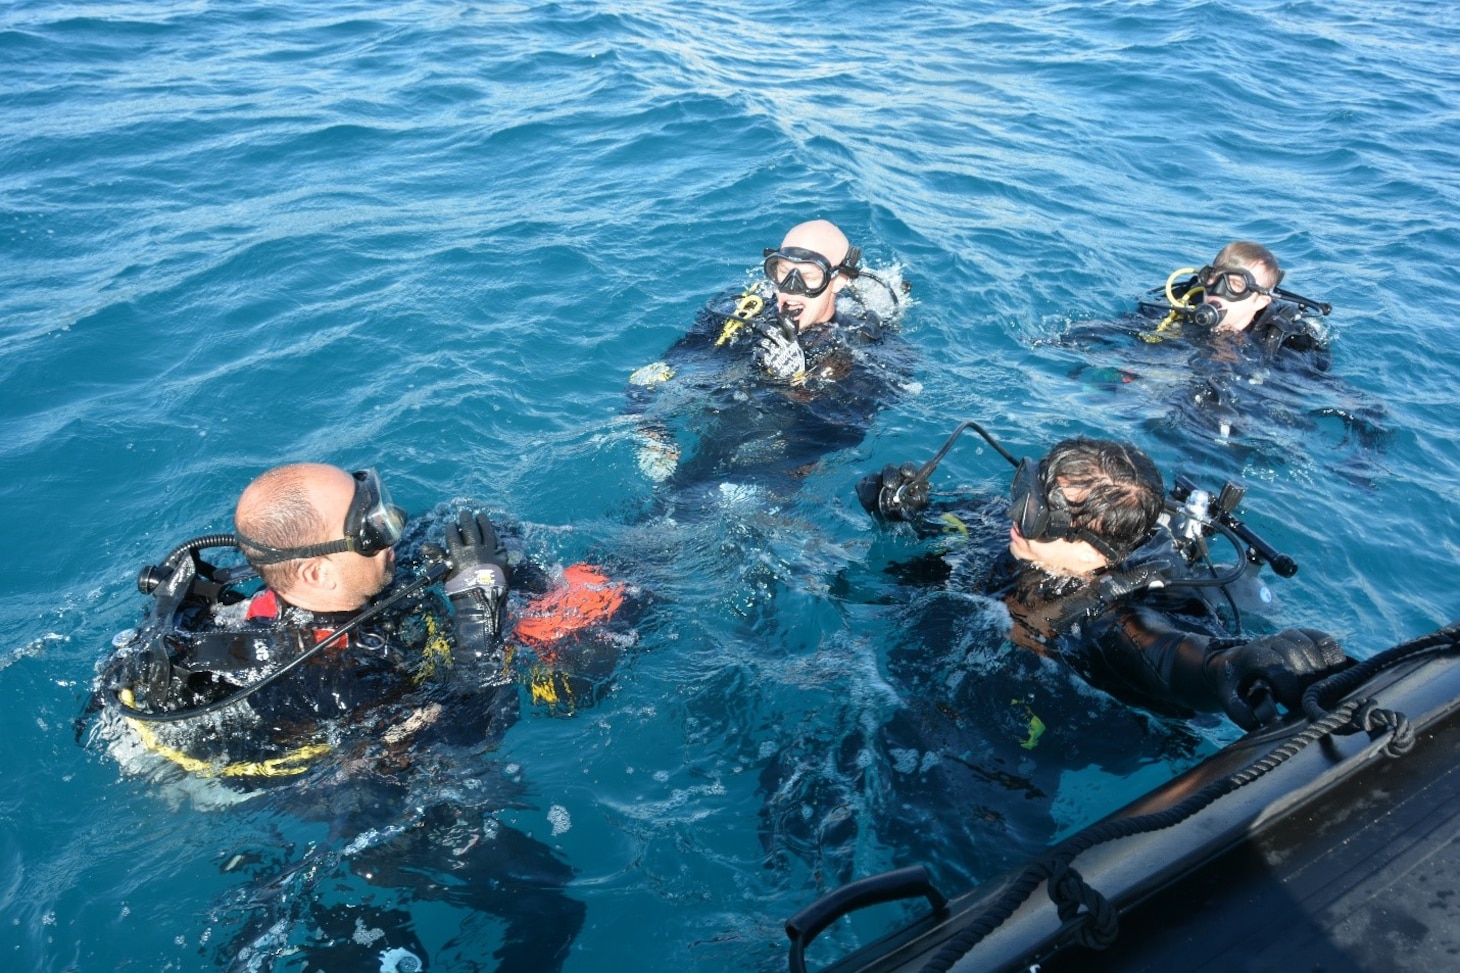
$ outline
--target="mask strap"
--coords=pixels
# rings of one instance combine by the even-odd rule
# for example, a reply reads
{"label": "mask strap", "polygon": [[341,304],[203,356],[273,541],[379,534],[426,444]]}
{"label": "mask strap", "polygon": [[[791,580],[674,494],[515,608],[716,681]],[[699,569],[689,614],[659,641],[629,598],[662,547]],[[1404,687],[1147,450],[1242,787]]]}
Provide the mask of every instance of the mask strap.
{"label": "mask strap", "polygon": [[267,565],[280,563],[291,560],[307,559],[351,550],[351,543],[347,538],[296,548],[278,548],[257,541],[238,531],[234,532],[240,546],[263,552],[262,556],[250,555],[248,551],[243,552],[255,565]]}

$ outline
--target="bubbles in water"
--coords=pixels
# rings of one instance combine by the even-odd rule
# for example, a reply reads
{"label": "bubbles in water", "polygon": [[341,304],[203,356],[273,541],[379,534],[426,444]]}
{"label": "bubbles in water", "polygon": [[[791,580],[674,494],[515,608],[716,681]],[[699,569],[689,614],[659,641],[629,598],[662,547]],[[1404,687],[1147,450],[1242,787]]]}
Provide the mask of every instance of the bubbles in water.
{"label": "bubbles in water", "polygon": [[367,929],[364,925],[363,920],[357,917],[355,921],[355,927],[352,937],[353,941],[363,946],[369,947],[385,935],[384,930],[377,928]]}
{"label": "bubbles in water", "polygon": [[399,947],[383,951],[380,955],[380,973],[419,973],[423,968],[423,961],[411,951],[403,948]]}
{"label": "bubbles in water", "polygon": [[571,819],[568,810],[560,805],[552,805],[549,810],[547,816],[552,825],[552,835],[556,836],[567,832],[571,827]]}
{"label": "bubbles in water", "polygon": [[894,768],[897,772],[906,774],[914,772],[918,768],[921,755],[917,749],[895,748],[891,750]]}

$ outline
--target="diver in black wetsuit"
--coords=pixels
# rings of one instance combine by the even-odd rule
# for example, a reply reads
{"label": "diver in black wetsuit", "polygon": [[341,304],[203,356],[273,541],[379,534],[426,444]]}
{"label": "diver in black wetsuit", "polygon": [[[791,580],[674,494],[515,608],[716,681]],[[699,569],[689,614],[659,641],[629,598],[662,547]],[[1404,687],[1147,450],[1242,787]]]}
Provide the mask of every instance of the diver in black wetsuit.
{"label": "diver in black wetsuit", "polygon": [[[1229,634],[1210,600],[1196,594],[1200,584],[1163,518],[1162,479],[1147,455],[1132,445],[1077,437],[1057,444],[1040,462],[1019,461],[1011,491],[1007,545],[982,583],[982,591],[1005,602],[1014,624],[1009,640],[1067,662],[1095,686],[1155,712],[1177,716],[1221,711],[1246,730],[1278,718],[1277,704],[1295,710],[1307,685],[1350,662],[1330,636],[1314,630],[1290,629],[1249,641]],[[908,463],[865,478],[858,486],[858,498],[875,517],[898,520],[915,518],[927,507],[927,474]]]}
{"label": "diver in black wetsuit", "polygon": [[[874,586],[851,600],[895,611],[900,637],[883,652],[883,671],[897,701],[870,725],[865,708],[849,711],[832,738],[800,739],[780,751],[762,773],[762,836],[772,865],[804,861],[824,888],[843,884],[858,872],[924,863],[941,889],[965,889],[1045,849],[1056,831],[1057,801],[1072,775],[1094,766],[1118,779],[1153,761],[1188,761],[1202,742],[1184,718],[1215,711],[1250,729],[1278,716],[1278,706],[1297,707],[1306,686],[1349,663],[1334,639],[1313,629],[1290,629],[1253,639],[1236,635],[1218,612],[1226,589],[1256,584],[1246,563],[1218,575],[1191,564],[1188,555],[1205,549],[1205,517],[1227,516],[1226,531],[1248,530],[1201,491],[1192,491],[1180,517],[1164,509],[1160,476],[1144,452],[1115,442],[1077,439],[1059,443],[1042,461],[1017,463],[1011,502],[929,506],[928,476],[948,447],[926,466],[890,466],[858,483],[858,499],[878,520],[909,521],[921,539],[938,538],[935,550],[900,561],[860,582],[855,573],[838,579],[843,595]],[[883,849],[874,862],[856,860],[867,849]],[[1291,566],[1264,545],[1283,572]]]}
{"label": "diver in black wetsuit", "polygon": [[1323,463],[1350,480],[1371,486],[1378,471],[1375,456],[1387,440],[1387,418],[1382,405],[1329,370],[1332,361],[1327,329],[1319,319],[1332,311],[1331,306],[1282,289],[1283,273],[1274,254],[1260,244],[1239,241],[1228,244],[1204,268],[1180,268],[1140,303],[1138,313],[1112,321],[1082,323],[1071,328],[1052,344],[1074,350],[1079,362],[1067,373],[1097,398],[1087,403],[1112,421],[1129,423],[1178,444],[1185,454],[1197,449],[1205,465],[1236,470],[1255,464]]}
{"label": "diver in black wetsuit", "polygon": [[[899,393],[905,378],[905,348],[891,322],[885,322],[863,296],[860,278],[882,281],[860,267],[860,253],[834,224],[821,219],[797,225],[778,247],[765,250],[765,278],[738,294],[718,297],[701,313],[693,329],[666,352],[662,360],[634,371],[630,382],[630,411],[640,417],[639,468],[672,491],[728,480],[790,493],[814,463],[828,453],[858,444],[876,413]],[[894,287],[886,286],[895,314],[899,299]]]}
{"label": "diver in black wetsuit", "polygon": [[[430,567],[416,582],[392,590],[397,548],[407,523],[372,469],[353,474],[321,464],[297,464],[268,470],[245,489],[235,512],[236,533],[191,541],[143,577],[156,602],[147,622],[104,668],[100,695],[114,727],[193,775],[220,779],[244,789],[291,783],[270,796],[299,817],[327,821],[352,870],[371,883],[500,917],[507,923],[496,969],[526,971],[559,969],[584,919],[584,906],[563,894],[573,872],[546,847],[496,820],[492,814],[515,800],[478,788],[459,788],[461,796],[420,807],[417,779],[439,774],[450,753],[466,751],[475,776],[482,774],[481,752],[492,749],[518,717],[518,692],[508,651],[535,647],[541,659],[556,633],[613,615],[624,593],[597,573],[579,571],[566,589],[524,560],[514,564],[488,517],[465,512],[445,530],[449,553],[421,545]],[[253,896],[277,909],[308,910],[288,917],[252,913],[231,947],[230,963],[261,948],[247,938],[290,928],[311,930],[309,941],[288,943],[309,955],[312,967],[345,968],[358,961],[382,968],[387,951],[398,969],[431,967],[402,910],[352,909],[342,928],[298,894]],[[524,609],[520,630],[504,631],[510,588],[592,604],[597,615],[554,624]],[[253,572],[216,568],[197,557],[197,550],[236,542],[266,586],[248,598],[237,586]],[[603,678],[614,662],[614,642],[603,640],[578,653],[553,645],[557,661]],[[543,683],[549,692],[569,687],[562,677]],[[301,862],[286,874],[313,872],[318,865]],[[360,928],[373,931],[361,954]]]}
{"label": "diver in black wetsuit", "polygon": [[[1225,591],[1257,584],[1245,564],[1215,576],[1188,561],[1205,536],[1196,512],[1210,495],[1194,490],[1189,520],[1163,510],[1161,479],[1149,459],[1136,448],[1096,439],[1061,442],[1043,461],[1018,464],[1012,501],[930,505],[928,477],[947,448],[927,466],[890,466],[858,483],[858,499],[878,520],[905,521],[934,548],[861,579],[855,571],[838,579],[837,588],[848,600],[894,612],[899,638],[883,650],[883,672],[896,700],[870,724],[864,707],[849,710],[832,737],[801,738],[779,751],[762,772],[762,837],[772,865],[806,862],[823,889],[843,884],[858,872],[924,863],[942,889],[964,889],[1042,851],[1056,832],[1057,802],[1070,776],[1093,766],[1118,779],[1158,761],[1180,765],[1202,745],[1186,718],[1201,712],[1224,713],[1245,729],[1255,727],[1299,703],[1304,687],[1349,662],[1332,638],[1314,630],[1292,629],[1257,638],[1237,637],[1219,611]],[[883,849],[873,862],[856,860],[867,849]]]}
{"label": "diver in black wetsuit", "polygon": [[1210,332],[1214,345],[1246,345],[1258,349],[1267,361],[1282,355],[1303,357],[1310,368],[1320,372],[1328,370],[1331,358],[1326,339],[1305,312],[1329,313],[1330,307],[1279,289],[1283,274],[1276,257],[1264,245],[1238,240],[1223,247],[1213,260],[1184,282],[1172,282],[1169,289],[1174,305],[1148,305]]}

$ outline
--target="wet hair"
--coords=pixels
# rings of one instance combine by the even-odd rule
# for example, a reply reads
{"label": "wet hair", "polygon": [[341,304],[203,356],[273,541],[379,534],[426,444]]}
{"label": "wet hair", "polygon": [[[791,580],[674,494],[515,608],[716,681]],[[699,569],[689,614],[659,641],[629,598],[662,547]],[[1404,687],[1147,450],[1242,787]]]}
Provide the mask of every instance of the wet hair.
{"label": "wet hair", "polygon": [[[314,504],[304,478],[296,468],[282,467],[264,473],[250,485],[244,494],[259,493],[246,506],[246,517],[234,516],[237,531],[260,543],[281,549],[305,547],[328,537],[329,529]],[[267,586],[284,595],[297,583],[307,559],[296,559],[270,564],[258,564],[250,553],[250,549],[245,543],[241,548],[249,562]]]}
{"label": "wet hair", "polygon": [[[1072,527],[1087,531],[1108,545],[1122,560],[1152,536],[1163,505],[1164,488],[1160,474],[1149,456],[1135,446],[1112,441],[1078,437],[1058,442],[1040,462],[1040,473],[1047,488],[1062,487],[1069,505]],[[1081,495],[1080,501],[1071,500],[1070,494]]]}
{"label": "wet hair", "polygon": [[1235,241],[1225,246],[1216,256],[1213,266],[1220,267],[1228,267],[1236,265],[1260,271],[1259,284],[1269,290],[1276,287],[1282,280],[1283,272],[1274,254],[1266,247],[1256,243],[1245,241]]}

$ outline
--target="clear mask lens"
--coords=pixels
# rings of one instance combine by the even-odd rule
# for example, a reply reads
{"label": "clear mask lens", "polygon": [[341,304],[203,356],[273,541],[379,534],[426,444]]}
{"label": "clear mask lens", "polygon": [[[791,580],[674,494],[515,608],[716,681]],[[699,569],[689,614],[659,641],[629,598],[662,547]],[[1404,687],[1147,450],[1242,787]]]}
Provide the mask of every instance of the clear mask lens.
{"label": "clear mask lens", "polygon": [[406,519],[405,512],[392,504],[390,495],[374,468],[355,472],[356,494],[348,517],[345,531],[347,539],[353,540],[355,551],[365,556],[372,556],[394,546],[401,538]]}

